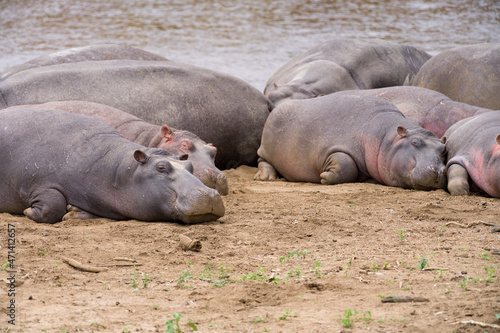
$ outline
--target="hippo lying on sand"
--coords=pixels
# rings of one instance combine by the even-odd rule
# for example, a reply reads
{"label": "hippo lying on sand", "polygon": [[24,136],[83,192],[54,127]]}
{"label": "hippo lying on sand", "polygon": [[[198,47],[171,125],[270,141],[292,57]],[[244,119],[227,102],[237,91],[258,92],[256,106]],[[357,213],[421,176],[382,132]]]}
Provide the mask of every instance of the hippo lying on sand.
{"label": "hippo lying on sand", "polygon": [[471,192],[483,192],[493,197],[500,198],[500,112],[496,111],[483,113],[470,118],[464,119],[451,126],[445,134],[448,157],[447,167],[448,181],[448,191],[453,195],[467,195]]}
{"label": "hippo lying on sand", "polygon": [[267,81],[264,93],[275,105],[289,99],[305,99],[328,94],[343,90],[380,88],[390,86],[402,85],[408,76],[413,77],[419,69],[431,56],[425,52],[414,47],[381,40],[345,39],[335,39],[319,45],[294,58],[275,72]]}
{"label": "hippo lying on sand", "polygon": [[[115,129],[98,119],[57,110],[18,109],[0,111],[0,160],[2,164],[0,171],[0,211],[17,214],[21,213],[38,222],[54,223],[66,218],[84,218],[103,217],[115,219],[135,219],[147,221],[179,221],[190,223],[214,220],[224,215],[223,202],[218,192],[205,186],[192,173],[191,162],[179,160],[163,149],[147,148],[129,141],[119,135]],[[67,215],[67,206],[72,207]]]}
{"label": "hippo lying on sand", "polygon": [[105,104],[134,115],[150,123],[161,125],[165,124],[194,133],[206,142],[212,143],[218,150],[215,163],[219,169],[228,169],[242,164],[257,165],[257,150],[259,146],[263,126],[272,107],[270,101],[259,91],[243,81],[228,75],[199,67],[168,61],[108,60],[106,61],[88,61],[59,64],[28,69],[17,73],[0,82],[0,108],[17,105],[38,104],[53,101],[81,100]]}
{"label": "hippo lying on sand", "polygon": [[228,193],[228,188],[227,179],[224,173],[217,168],[214,163],[217,149],[211,145],[207,144],[197,136],[191,132],[170,128],[166,125],[161,126],[148,123],[130,114],[109,106],[96,103],[81,101],[64,101],[60,102],[51,102],[33,105],[11,107],[5,110],[30,107],[28,108],[57,109],[72,113],[85,115],[100,119],[112,126],[126,139],[146,147],[159,148],[163,149],[180,158],[184,155],[188,155],[187,159],[193,164],[193,174],[207,186],[218,190],[220,194],[225,195]]}
{"label": "hippo lying on sand", "polygon": [[460,120],[480,113],[493,111],[492,110],[454,101],[449,98],[445,95],[430,89],[411,86],[396,86],[384,88],[361,90],[348,90],[339,92],[336,94],[342,94],[366,96],[370,96],[382,98],[394,105],[402,112],[404,116],[426,129],[430,131],[440,139],[449,127]]}
{"label": "hippo lying on sand", "polygon": [[269,117],[264,128],[261,146],[258,151],[260,157],[259,170],[254,179],[260,180],[275,179],[278,172],[288,180],[329,184],[335,184],[362,181],[373,179],[379,183],[391,186],[426,190],[444,188],[446,184],[444,161],[445,145],[429,131],[422,128],[404,117],[396,107],[380,98],[332,94],[312,99],[287,101],[275,108]]}
{"label": "hippo lying on sand", "polygon": [[464,103],[494,110],[500,110],[500,43],[485,43],[454,48],[440,53],[431,58],[428,62],[423,65],[413,80],[412,85],[432,89],[444,94],[453,100]]}
{"label": "hippo lying on sand", "polygon": [[18,72],[32,68],[48,66],[56,64],[81,62],[82,61],[98,61],[124,59],[133,60],[158,61],[164,61],[168,59],[157,55],[134,47],[112,44],[100,44],[73,48],[41,56],[19,65],[11,67],[0,73],[0,81]]}

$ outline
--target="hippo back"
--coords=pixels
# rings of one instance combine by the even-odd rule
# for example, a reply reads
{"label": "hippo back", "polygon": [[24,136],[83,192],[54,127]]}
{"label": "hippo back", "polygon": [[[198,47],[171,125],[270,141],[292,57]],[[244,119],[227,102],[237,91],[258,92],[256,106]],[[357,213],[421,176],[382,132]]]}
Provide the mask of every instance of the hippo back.
{"label": "hippo back", "polygon": [[335,39],[319,45],[294,58],[275,72],[269,79],[263,93],[268,96],[275,105],[284,100],[289,99],[309,98],[332,93],[342,90],[357,89],[368,89],[399,85],[403,85],[407,76],[414,76],[420,68],[431,56],[425,52],[414,47],[381,40],[347,39]]}
{"label": "hippo back", "polygon": [[487,43],[481,44],[457,47],[440,53],[436,55],[423,65],[413,80],[412,85],[435,90],[444,94],[452,100],[484,108],[495,110],[500,110],[500,43]]}
{"label": "hippo back", "polygon": [[158,55],[136,48],[128,46],[113,44],[103,44],[99,45],[93,45],[73,48],[41,56],[19,65],[8,68],[0,73],[0,81],[18,72],[32,68],[48,66],[65,63],[70,63],[86,61],[99,61],[123,59],[133,60],[156,61],[163,61],[167,59]]}

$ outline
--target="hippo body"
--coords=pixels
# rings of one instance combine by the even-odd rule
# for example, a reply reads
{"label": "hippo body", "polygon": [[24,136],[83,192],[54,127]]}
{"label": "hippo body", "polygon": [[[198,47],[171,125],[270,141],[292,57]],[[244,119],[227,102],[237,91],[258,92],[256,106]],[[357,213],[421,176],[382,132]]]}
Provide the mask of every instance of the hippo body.
{"label": "hippo body", "polygon": [[53,109],[62,110],[67,112],[89,116],[99,119],[107,123],[113,127],[126,139],[146,147],[164,149],[175,156],[180,157],[187,154],[187,158],[193,165],[193,174],[207,186],[218,190],[220,194],[225,195],[228,193],[228,188],[227,179],[224,173],[217,168],[214,163],[217,149],[211,145],[207,144],[197,136],[189,131],[179,130],[171,128],[166,125],[161,126],[148,123],[130,114],[109,106],[92,102],[78,101],[62,101],[60,102],[50,102],[41,104],[22,106],[17,106],[6,109],[8,110],[22,108]]}
{"label": "hippo body", "polygon": [[471,192],[479,192],[486,193],[490,196],[500,198],[500,112],[493,111],[484,113],[459,121],[448,129],[445,134],[448,156],[448,160],[446,165],[448,177],[448,191],[453,195],[467,195]]}
{"label": "hippo body", "polygon": [[460,102],[484,108],[495,110],[500,110],[500,43],[485,43],[454,48],[440,53],[436,55],[423,65],[411,83],[414,86],[422,87],[434,90],[443,93],[451,99]]}
{"label": "hippo body", "polygon": [[444,172],[444,144],[429,131],[424,129],[407,119],[391,104],[380,98],[332,94],[312,99],[288,101],[281,104],[275,108],[268,119],[264,128],[261,146],[258,151],[260,157],[259,170],[254,178],[259,180],[276,179],[276,171],[288,180],[330,184],[363,181],[372,179],[379,183],[391,186],[420,189],[429,189],[444,188],[446,182]]}
{"label": "hippo body", "polygon": [[257,150],[259,146],[263,126],[272,107],[270,101],[259,91],[243,81],[228,75],[189,65],[167,61],[110,60],[106,61],[90,61],[60,64],[28,69],[17,73],[0,82],[0,107],[43,103],[53,101],[83,100],[108,105],[129,113],[156,125],[168,124],[173,127],[189,131],[197,135],[206,142],[212,143],[219,150],[215,160],[217,168],[226,169],[243,164],[252,165],[257,163]]}
{"label": "hippo body", "polygon": [[161,56],[136,48],[128,46],[113,44],[100,44],[73,48],[45,55],[38,57],[27,62],[7,69],[0,73],[0,80],[6,79],[16,73],[32,68],[48,66],[65,63],[72,63],[86,61],[98,61],[124,59],[133,60],[156,61],[163,61],[168,60]]}
{"label": "hippo body", "polygon": [[[39,109],[0,110],[0,160],[2,164],[0,171],[0,211],[17,214],[23,213],[37,222],[53,223],[71,217],[81,218],[102,217],[116,219],[135,219],[147,221],[181,221],[188,223],[214,220],[224,215],[223,202],[218,192],[205,186],[192,173],[192,164],[187,161],[181,161],[163,149],[147,148],[129,141],[119,135],[114,128],[97,119],[56,110]],[[67,215],[67,206],[73,207]]]}
{"label": "hippo body", "polygon": [[267,81],[264,93],[275,105],[289,99],[305,99],[328,94],[343,90],[380,88],[389,86],[402,85],[407,77],[415,75],[419,69],[431,56],[425,52],[414,47],[381,40],[347,39],[334,39],[312,48],[291,60],[275,72]]}
{"label": "hippo body", "polygon": [[382,98],[394,105],[402,112],[404,116],[426,129],[432,132],[436,137],[441,138],[449,127],[460,120],[480,113],[493,111],[492,110],[457,102],[452,100],[445,95],[433,90],[414,86],[396,86],[384,88],[361,90],[351,90],[341,91],[336,94],[345,94],[352,95],[369,96]]}

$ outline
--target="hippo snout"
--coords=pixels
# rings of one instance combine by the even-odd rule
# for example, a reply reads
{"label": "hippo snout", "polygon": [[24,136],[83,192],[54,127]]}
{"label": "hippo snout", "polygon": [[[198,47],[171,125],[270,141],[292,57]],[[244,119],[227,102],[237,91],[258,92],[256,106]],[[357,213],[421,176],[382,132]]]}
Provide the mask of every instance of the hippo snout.
{"label": "hippo snout", "polygon": [[413,181],[413,188],[423,190],[441,189],[445,189],[447,184],[446,173],[446,167],[442,164],[437,165],[430,165],[425,168],[421,170],[415,170]]}
{"label": "hippo snout", "polygon": [[224,216],[225,212],[225,208],[221,196],[216,190],[206,187],[204,188],[199,188],[195,190],[187,197],[182,199],[178,198],[176,204],[176,208],[181,214],[181,221],[185,223],[195,223],[211,221],[218,219],[220,217]]}
{"label": "hippo snout", "polygon": [[226,175],[218,170],[215,172],[209,168],[205,168],[204,172],[197,174],[195,171],[195,175],[203,182],[203,184],[218,191],[220,195],[228,195],[228,184]]}

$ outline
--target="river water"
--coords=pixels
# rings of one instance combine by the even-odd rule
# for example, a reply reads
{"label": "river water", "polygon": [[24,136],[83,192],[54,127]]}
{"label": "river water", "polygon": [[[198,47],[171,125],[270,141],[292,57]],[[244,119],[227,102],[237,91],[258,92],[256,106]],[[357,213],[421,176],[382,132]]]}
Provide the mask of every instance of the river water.
{"label": "river water", "polygon": [[161,55],[169,59],[224,72],[240,78],[262,91],[268,78],[281,66],[294,56],[324,41],[334,38],[378,38],[419,47],[433,55],[456,46],[488,42],[500,42],[500,0],[427,0],[395,1],[339,0],[335,1],[317,0],[211,0],[207,1],[189,0],[107,0],[103,1],[87,0],[0,0],[0,72],[8,67],[19,64],[41,55],[72,47],[104,43],[119,43],[144,49]]}

